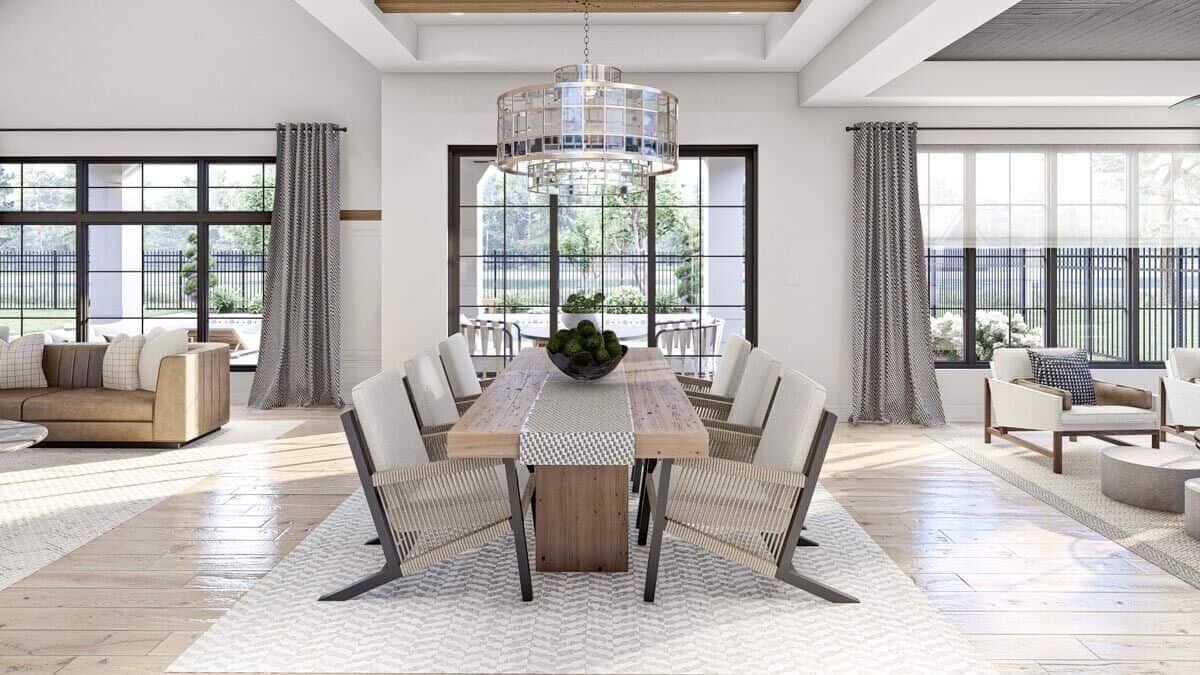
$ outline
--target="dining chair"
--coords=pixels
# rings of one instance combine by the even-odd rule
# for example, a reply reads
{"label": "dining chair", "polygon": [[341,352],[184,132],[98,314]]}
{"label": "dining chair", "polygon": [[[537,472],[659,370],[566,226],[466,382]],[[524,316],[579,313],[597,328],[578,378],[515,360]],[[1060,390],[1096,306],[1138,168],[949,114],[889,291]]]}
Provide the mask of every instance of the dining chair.
{"label": "dining chair", "polygon": [[1196,441],[1195,431],[1200,428],[1200,348],[1187,348],[1177,347],[1171,349],[1166,364],[1166,374],[1160,379],[1160,419],[1161,439],[1165,441],[1168,433],[1177,435],[1189,441]]}
{"label": "dining chair", "polygon": [[644,500],[652,506],[654,521],[643,599],[654,602],[664,532],[762,574],[767,574],[831,602],[856,603],[857,599],[796,571],[792,563],[837,418],[823,407],[828,394],[820,384],[790,368],[782,374],[774,411],[761,436],[745,439],[756,446],[751,463],[717,457],[659,461],[657,482],[647,479]]}
{"label": "dining chair", "polygon": [[678,374],[677,378],[687,393],[732,398],[745,370],[747,357],[753,349],[751,343],[742,336],[734,334],[729,336],[723,348],[711,380],[704,379]]}
{"label": "dining chair", "polygon": [[512,532],[514,538],[522,600],[532,600],[532,587],[523,516],[532,492],[533,477],[512,459],[444,459],[445,431],[422,436],[413,412],[401,402],[405,393],[404,377],[396,370],[386,370],[357,385],[352,390],[353,407],[340,415],[385,561],[380,570],[321,598],[324,602],[347,600],[400,577],[409,576]]}
{"label": "dining chair", "polygon": [[479,378],[465,337],[460,331],[439,342],[438,349],[444,370],[454,397],[457,402],[472,401],[481,395],[483,389],[490,385],[494,378]]}
{"label": "dining chair", "polygon": [[754,348],[747,358],[744,373],[733,396],[728,397],[691,393],[687,395],[705,425],[711,428],[721,428],[757,433],[765,423],[782,368],[781,362],[763,348]]}
{"label": "dining chair", "polygon": [[409,400],[423,435],[445,431],[458,421],[460,414],[470,407],[470,401],[459,402],[455,400],[445,373],[437,357],[429,351],[422,351],[404,363],[404,378]]}
{"label": "dining chair", "polygon": [[[681,364],[678,370],[683,374],[694,373],[697,379],[711,372],[709,366],[722,340],[725,320],[721,318],[712,318],[707,320],[699,317],[688,319],[661,323],[656,325],[655,343],[669,362]],[[689,363],[695,364],[695,368],[688,368]]]}

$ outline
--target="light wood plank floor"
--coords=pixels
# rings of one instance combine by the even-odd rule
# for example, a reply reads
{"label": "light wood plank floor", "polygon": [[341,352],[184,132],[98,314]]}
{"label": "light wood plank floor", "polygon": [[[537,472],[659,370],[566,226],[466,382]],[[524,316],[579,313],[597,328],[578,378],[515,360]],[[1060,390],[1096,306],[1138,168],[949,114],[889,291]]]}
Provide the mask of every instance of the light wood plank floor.
{"label": "light wood plank floor", "polygon": [[[1006,669],[1021,672],[1200,672],[1200,593],[939,445],[914,428],[839,427],[825,473],[825,484],[936,604],[984,653]],[[304,424],[180,494],[173,496],[0,593],[0,671],[22,673],[159,673],[357,487],[353,469],[334,411],[236,412],[239,418],[304,419]]]}

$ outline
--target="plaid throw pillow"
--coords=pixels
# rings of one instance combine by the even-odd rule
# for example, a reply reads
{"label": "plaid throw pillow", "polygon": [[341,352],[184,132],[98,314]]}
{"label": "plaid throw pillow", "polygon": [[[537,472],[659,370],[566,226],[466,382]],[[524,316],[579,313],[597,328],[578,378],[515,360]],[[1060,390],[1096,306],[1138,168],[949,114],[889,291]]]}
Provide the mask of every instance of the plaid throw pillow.
{"label": "plaid throw pillow", "polygon": [[40,332],[19,338],[8,344],[0,342],[0,389],[41,388],[47,387],[47,381],[42,368],[43,353],[46,340],[46,336]]}
{"label": "plaid throw pillow", "polygon": [[1071,394],[1072,403],[1076,405],[1096,405],[1095,387],[1090,372],[1087,354],[1081,350],[1070,353],[1050,353],[1027,350],[1036,380],[1040,384],[1065,390]]}
{"label": "plaid throw pillow", "polygon": [[115,336],[106,349],[102,365],[102,387],[117,390],[138,390],[140,385],[139,366],[139,357],[146,338],[142,335],[130,336],[122,335]]}

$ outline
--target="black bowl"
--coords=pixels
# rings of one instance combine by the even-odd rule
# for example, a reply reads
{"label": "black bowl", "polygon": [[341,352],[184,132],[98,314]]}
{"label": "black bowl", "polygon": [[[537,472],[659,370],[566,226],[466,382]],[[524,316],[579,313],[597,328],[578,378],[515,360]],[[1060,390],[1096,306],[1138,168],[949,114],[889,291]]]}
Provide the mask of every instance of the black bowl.
{"label": "black bowl", "polygon": [[547,352],[548,357],[555,366],[562,372],[575,380],[586,381],[596,380],[604,377],[611,373],[621,361],[628,350],[627,346],[622,345],[620,355],[601,364],[597,364],[589,357],[586,364],[582,364],[563,354]]}

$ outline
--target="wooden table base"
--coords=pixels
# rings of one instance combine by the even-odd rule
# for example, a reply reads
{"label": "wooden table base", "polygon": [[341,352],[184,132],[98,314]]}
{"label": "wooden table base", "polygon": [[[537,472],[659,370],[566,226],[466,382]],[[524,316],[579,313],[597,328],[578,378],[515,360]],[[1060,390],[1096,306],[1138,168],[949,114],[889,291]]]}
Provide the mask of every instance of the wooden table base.
{"label": "wooden table base", "polygon": [[629,466],[564,466],[538,465],[536,469],[536,570],[544,572],[623,572],[628,570],[629,552],[628,494],[629,490]]}

